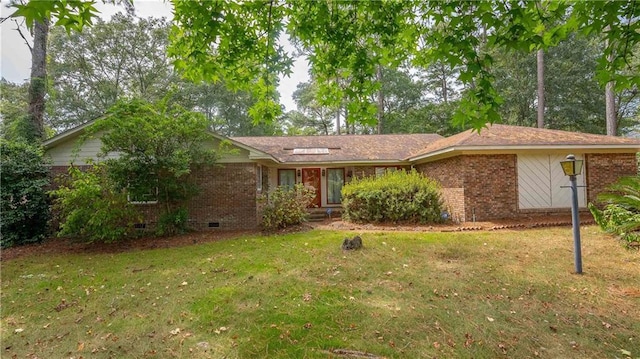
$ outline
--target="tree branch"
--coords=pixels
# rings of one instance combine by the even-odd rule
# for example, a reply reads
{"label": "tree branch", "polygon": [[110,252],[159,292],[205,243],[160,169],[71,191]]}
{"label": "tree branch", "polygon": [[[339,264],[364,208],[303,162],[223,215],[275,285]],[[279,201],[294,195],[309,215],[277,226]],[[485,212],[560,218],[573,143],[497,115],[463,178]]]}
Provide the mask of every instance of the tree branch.
{"label": "tree branch", "polygon": [[269,85],[269,68],[270,70],[269,61],[269,52],[271,41],[272,14],[273,4],[273,0],[270,0],[269,3],[268,19],[267,28],[267,45],[265,53],[265,81],[266,85]]}
{"label": "tree branch", "polygon": [[630,33],[631,22],[633,21],[633,16],[635,12],[635,10],[636,0],[633,0],[632,3],[631,11],[629,12],[629,16],[627,24],[627,36],[625,36],[625,45],[624,47],[623,58],[628,68],[632,68],[632,67],[628,60],[627,55],[628,47],[630,39],[629,33]]}
{"label": "tree branch", "polygon": [[20,25],[16,19],[13,19],[16,25],[16,30],[24,41],[28,48],[31,54],[33,54],[33,50],[31,45],[30,45],[28,41],[24,35],[21,30]]}

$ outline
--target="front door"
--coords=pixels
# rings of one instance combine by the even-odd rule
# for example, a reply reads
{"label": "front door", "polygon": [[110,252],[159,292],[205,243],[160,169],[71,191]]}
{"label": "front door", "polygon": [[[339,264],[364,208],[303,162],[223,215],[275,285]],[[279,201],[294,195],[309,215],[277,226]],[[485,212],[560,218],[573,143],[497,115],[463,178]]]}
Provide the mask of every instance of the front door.
{"label": "front door", "polygon": [[311,189],[315,189],[315,197],[311,205],[313,207],[321,207],[321,172],[319,168],[302,168],[302,182],[305,187]]}

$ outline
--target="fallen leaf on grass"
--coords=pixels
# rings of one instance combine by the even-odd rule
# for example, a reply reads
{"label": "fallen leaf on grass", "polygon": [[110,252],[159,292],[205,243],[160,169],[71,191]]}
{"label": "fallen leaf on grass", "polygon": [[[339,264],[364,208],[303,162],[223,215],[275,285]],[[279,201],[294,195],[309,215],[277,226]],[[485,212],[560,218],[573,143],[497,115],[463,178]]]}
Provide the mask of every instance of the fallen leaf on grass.
{"label": "fallen leaf on grass", "polygon": [[465,339],[464,347],[467,348],[473,344],[474,342],[473,338],[472,337],[469,333],[465,333]]}

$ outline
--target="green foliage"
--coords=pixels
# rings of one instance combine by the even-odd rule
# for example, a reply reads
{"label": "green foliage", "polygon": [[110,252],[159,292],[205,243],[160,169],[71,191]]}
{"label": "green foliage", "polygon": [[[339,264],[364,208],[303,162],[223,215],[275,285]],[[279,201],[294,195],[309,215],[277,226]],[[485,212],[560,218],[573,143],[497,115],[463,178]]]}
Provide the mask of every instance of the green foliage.
{"label": "green foliage", "polygon": [[387,172],[379,177],[367,177],[360,179],[354,179],[343,187],[342,192],[343,218],[355,222],[380,222],[391,221],[395,223],[399,222],[428,223],[437,223],[441,222],[442,203],[438,183],[413,170],[409,172],[401,171]]}
{"label": "green foliage", "polygon": [[620,235],[622,239],[630,243],[639,241],[640,237],[640,177],[635,176],[633,177],[625,177],[620,179],[608,188],[609,192],[603,193],[598,196],[599,201],[607,203],[603,210],[598,209],[594,204],[589,203],[589,208],[597,224],[604,230],[610,233]]}
{"label": "green foliage", "polygon": [[169,101],[177,103],[189,110],[202,113],[209,121],[211,129],[224,136],[241,136],[275,134],[275,123],[255,125],[247,111],[257,100],[248,92],[228,90],[223,81],[215,84],[200,82],[194,83],[183,79],[175,73],[172,66],[167,60],[167,52],[170,22],[163,18],[138,18],[130,14],[117,13],[108,21],[98,20],[94,25],[80,33],[67,34],[61,27],[52,27],[48,45],[49,61],[47,65],[49,77],[55,79],[48,90],[47,121],[58,131],[85,123],[89,119],[99,118],[122,97],[135,97],[151,102],[160,101],[170,88],[172,93]]}
{"label": "green foliage", "polygon": [[158,222],[158,226],[156,230],[156,234],[160,236],[167,235],[184,234],[188,229],[188,222],[189,214],[187,208],[182,207],[170,212],[164,213],[159,217]]}
{"label": "green foliage", "polygon": [[0,180],[1,193],[0,200],[1,215],[0,220],[0,247],[6,247],[39,241],[45,237],[50,212],[45,189],[49,182],[49,172],[44,164],[41,150],[33,146],[23,143],[0,140],[1,171]]}
{"label": "green foliage", "polygon": [[27,27],[32,29],[35,21],[40,21],[43,19],[49,19],[54,14],[57,20],[54,25],[64,27],[68,33],[72,30],[80,32],[85,25],[91,25],[93,19],[97,17],[100,12],[93,6],[95,1],[79,1],[53,0],[43,1],[31,0],[25,3],[13,3],[12,5],[18,9],[10,17],[24,17]]}
{"label": "green foliage", "polygon": [[305,188],[302,184],[298,184],[291,188],[284,186],[280,186],[270,192],[267,197],[261,200],[266,201],[263,208],[263,212],[261,225],[264,230],[269,231],[285,228],[289,226],[300,224],[306,220],[308,216],[307,208],[310,206],[315,196],[315,191],[311,189]]}
{"label": "green foliage", "polygon": [[18,137],[24,137],[17,134],[21,132],[16,127],[21,126],[19,123],[21,119],[25,118],[27,115],[28,101],[27,103],[28,91],[28,83],[18,84],[7,81],[3,78],[0,81],[0,115],[2,119],[0,130],[3,138],[10,139],[14,139]]}
{"label": "green foliage", "polygon": [[[424,69],[439,63],[450,69],[456,69],[455,76],[463,85],[459,107],[454,117],[456,126],[471,126],[479,130],[487,123],[499,120],[502,100],[494,85],[493,49],[528,52],[553,47],[574,33],[597,34],[607,42],[597,57],[597,79],[601,85],[614,80],[617,90],[632,89],[640,84],[639,64],[635,59],[640,41],[640,9],[635,0],[615,1],[444,1],[270,1],[208,1],[174,0],[174,20],[168,52],[178,70],[192,80],[224,83],[232,90],[247,90],[256,100],[249,112],[256,122],[275,120],[282,110],[277,104],[277,77],[292,73],[294,51],[305,54],[318,84],[319,101],[339,109],[345,102],[350,120],[369,125],[375,122],[375,108],[370,99],[380,89],[375,70],[379,65],[395,67],[407,60]],[[80,29],[98,15],[90,1],[32,1],[15,6],[19,9],[11,16],[24,16],[30,27],[35,20],[52,17],[68,30]],[[295,45],[295,50],[288,50],[277,41],[287,35]]]}
{"label": "green foliage", "polygon": [[119,153],[118,158],[105,158],[108,173],[118,189],[132,188],[137,199],[142,194],[156,192],[158,201],[163,205],[167,214],[200,191],[189,179],[192,169],[205,165],[213,164],[224,147],[222,142],[217,152],[206,146],[214,141],[207,129],[208,121],[200,114],[186,111],[176,104],[168,104],[165,100],[155,104],[136,99],[128,101],[121,101],[111,108],[105,117],[98,120],[87,130],[86,137],[100,135],[102,143],[100,156],[106,157],[110,153]]}
{"label": "green foliage", "polygon": [[[322,103],[333,104],[336,108],[346,101],[349,119],[368,124],[375,121],[371,98],[379,88],[375,74],[378,65],[396,67],[405,60],[425,69],[438,62],[456,71],[457,79],[464,85],[459,108],[454,118],[459,127],[468,123],[477,129],[500,118],[499,107],[502,101],[494,86],[492,49],[510,49],[526,52],[553,47],[573,33],[603,34],[608,43],[598,57],[598,78],[601,84],[614,79],[618,88],[632,88],[640,82],[640,72],[632,60],[636,46],[640,41],[638,36],[640,8],[632,1],[563,2],[549,1],[501,2],[497,1],[472,2],[448,1],[355,1],[333,2],[322,1],[244,2],[198,2],[187,0],[174,0],[175,14],[170,50],[178,69],[193,78],[215,81],[223,80],[234,87],[269,94],[275,83],[260,80],[272,74],[289,74],[292,66],[291,55],[274,41],[286,33],[302,52],[306,54],[313,74],[318,82],[318,95]],[[270,101],[270,96],[261,96],[259,101]],[[273,109],[263,104],[254,108]],[[613,61],[606,61],[611,54]]]}
{"label": "green foliage", "polygon": [[69,168],[69,183],[63,184],[56,190],[51,191],[51,195],[55,198],[55,208],[60,214],[61,222],[59,236],[71,236],[88,243],[97,242],[104,242],[108,243],[118,241],[134,235],[134,224],[140,221],[140,215],[132,204],[128,202],[126,191],[119,188],[107,175],[107,168],[105,164],[93,165],[89,170],[83,172],[74,166]]}

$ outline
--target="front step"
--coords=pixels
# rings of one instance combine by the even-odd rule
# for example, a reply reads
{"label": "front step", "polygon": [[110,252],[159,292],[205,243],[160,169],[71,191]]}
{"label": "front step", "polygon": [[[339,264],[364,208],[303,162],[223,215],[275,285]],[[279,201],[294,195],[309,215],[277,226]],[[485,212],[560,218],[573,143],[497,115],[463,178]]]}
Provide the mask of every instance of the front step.
{"label": "front step", "polygon": [[[332,219],[341,218],[342,208],[310,208],[307,210],[309,214],[308,221],[311,222],[320,222],[324,221],[328,219]],[[329,212],[330,209],[330,214]]]}

